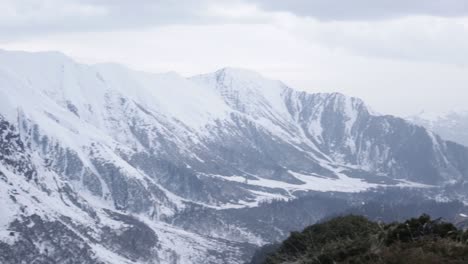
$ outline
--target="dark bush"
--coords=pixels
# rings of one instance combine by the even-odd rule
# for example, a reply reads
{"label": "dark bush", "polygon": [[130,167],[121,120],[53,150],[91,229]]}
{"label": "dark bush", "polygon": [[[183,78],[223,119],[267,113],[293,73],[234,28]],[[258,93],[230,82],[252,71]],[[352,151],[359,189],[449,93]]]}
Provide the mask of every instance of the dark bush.
{"label": "dark bush", "polygon": [[306,228],[303,232],[295,232],[273,253],[266,257],[265,264],[291,263],[318,264],[408,264],[431,263],[464,264],[468,263],[468,231],[460,231],[452,224],[444,222],[439,219],[433,221],[429,215],[423,215],[418,218],[410,219],[402,223],[394,223],[385,225],[370,221],[363,217],[351,215],[343,217],[338,217],[322,223],[316,224]]}

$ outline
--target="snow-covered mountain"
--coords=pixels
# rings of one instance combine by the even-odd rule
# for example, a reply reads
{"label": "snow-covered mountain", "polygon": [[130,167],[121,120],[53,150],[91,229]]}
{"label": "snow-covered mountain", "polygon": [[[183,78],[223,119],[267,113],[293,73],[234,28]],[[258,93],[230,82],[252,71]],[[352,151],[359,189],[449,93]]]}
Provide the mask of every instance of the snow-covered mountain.
{"label": "snow-covered mountain", "polygon": [[[467,198],[468,192],[465,183],[468,178],[468,148],[445,141],[432,132],[397,117],[374,115],[361,100],[336,93],[327,94],[299,92],[278,81],[269,80],[254,72],[239,69],[227,68],[212,73],[186,78],[173,74],[151,74],[133,71],[119,65],[107,64],[90,66],[77,63],[59,52],[33,53],[0,51],[0,211],[0,263],[60,263],[66,260],[79,263],[242,263],[249,255],[253,245],[260,245],[274,239],[271,234],[286,235],[288,230],[281,230],[272,224],[254,228],[248,225],[257,220],[247,217],[266,201],[275,199],[290,200],[318,192],[352,193],[380,188],[409,188],[436,191],[433,198]],[[210,216],[214,223],[187,222],[201,212]]]}
{"label": "snow-covered mountain", "polygon": [[456,112],[451,112],[439,115],[426,112],[421,112],[420,114],[408,117],[408,120],[417,124],[421,125],[434,132],[440,135],[444,139],[453,141],[463,145],[468,146],[468,111],[460,111]]}

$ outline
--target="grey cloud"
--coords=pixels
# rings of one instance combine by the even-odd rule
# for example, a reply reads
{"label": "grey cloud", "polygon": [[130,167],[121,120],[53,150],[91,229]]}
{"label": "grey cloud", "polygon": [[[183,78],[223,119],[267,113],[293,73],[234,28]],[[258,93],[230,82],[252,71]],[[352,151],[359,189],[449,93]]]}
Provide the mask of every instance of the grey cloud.
{"label": "grey cloud", "polygon": [[[0,6],[0,39],[14,39],[26,36],[58,32],[97,31],[106,31],[150,27],[159,25],[172,24],[207,23],[213,19],[206,15],[206,10],[213,0],[188,0],[184,1],[162,0],[142,0],[138,1],[118,0],[72,0],[68,1],[54,0],[5,0]],[[215,3],[225,2],[223,0]]]}
{"label": "grey cloud", "polygon": [[258,0],[251,0],[265,10],[274,11],[284,11],[293,13],[300,16],[314,17],[323,20],[363,20],[386,19],[404,16],[415,15],[427,15],[447,17],[455,17],[468,15],[468,0],[352,0]]}
{"label": "grey cloud", "polygon": [[73,32],[106,31],[144,28],[172,24],[214,24],[223,22],[250,23],[240,18],[210,16],[210,7],[215,6],[229,10],[229,4],[235,3],[254,4],[266,11],[288,11],[300,16],[315,17],[324,20],[365,20],[382,19],[415,14],[423,14],[439,16],[463,16],[468,14],[468,0],[318,0],[165,0],[141,0],[135,1],[123,0],[3,0],[0,3],[0,40],[7,40],[58,32]]}

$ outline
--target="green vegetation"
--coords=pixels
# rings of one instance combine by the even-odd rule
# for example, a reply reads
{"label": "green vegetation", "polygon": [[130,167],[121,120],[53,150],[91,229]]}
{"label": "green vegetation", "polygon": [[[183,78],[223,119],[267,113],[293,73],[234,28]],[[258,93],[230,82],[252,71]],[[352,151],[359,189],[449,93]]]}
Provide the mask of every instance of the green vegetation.
{"label": "green vegetation", "polygon": [[437,220],[433,220],[426,215],[408,220],[403,223],[382,224],[370,221],[363,217],[351,215],[350,216],[338,217],[325,222],[308,227],[302,232],[293,232],[274,253],[268,255],[263,263],[268,264],[290,263],[299,264],[415,264],[423,263],[428,264],[438,263],[457,264],[468,264],[468,231],[458,230],[454,225]]}

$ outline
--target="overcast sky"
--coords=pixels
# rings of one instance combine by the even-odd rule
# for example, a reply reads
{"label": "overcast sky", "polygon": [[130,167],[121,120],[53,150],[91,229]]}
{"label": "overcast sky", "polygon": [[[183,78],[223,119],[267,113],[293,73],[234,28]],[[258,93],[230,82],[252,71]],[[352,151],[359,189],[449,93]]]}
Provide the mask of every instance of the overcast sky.
{"label": "overcast sky", "polygon": [[135,69],[153,72],[175,71],[187,76],[212,71],[227,66],[247,68],[257,71],[268,77],[281,80],[294,88],[313,92],[336,91],[362,98],[378,112],[407,116],[421,111],[438,112],[468,109],[468,0],[210,0],[134,0],[0,0],[0,48],[19,50],[58,50],[84,63],[118,62]]}

